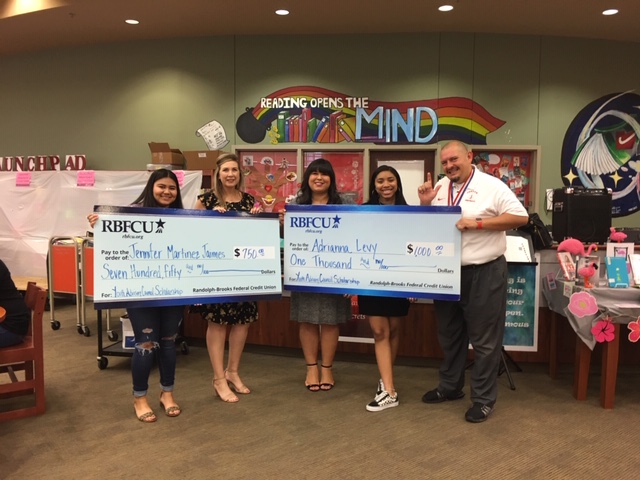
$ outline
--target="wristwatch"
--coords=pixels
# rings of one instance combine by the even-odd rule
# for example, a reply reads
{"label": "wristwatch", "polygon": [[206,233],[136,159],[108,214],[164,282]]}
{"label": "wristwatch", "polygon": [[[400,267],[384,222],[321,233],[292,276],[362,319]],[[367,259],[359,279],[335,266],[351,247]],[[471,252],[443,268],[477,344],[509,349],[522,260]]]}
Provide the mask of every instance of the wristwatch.
{"label": "wristwatch", "polygon": [[483,229],[483,227],[482,218],[476,218],[476,228],[479,230]]}

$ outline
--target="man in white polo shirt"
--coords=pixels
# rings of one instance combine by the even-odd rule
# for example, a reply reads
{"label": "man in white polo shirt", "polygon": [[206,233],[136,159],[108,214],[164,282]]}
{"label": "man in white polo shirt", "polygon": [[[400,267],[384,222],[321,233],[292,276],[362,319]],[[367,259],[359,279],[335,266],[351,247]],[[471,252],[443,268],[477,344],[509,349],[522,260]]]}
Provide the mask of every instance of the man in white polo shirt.
{"label": "man in white polo shirt", "polygon": [[497,381],[505,324],[507,288],[507,265],[504,255],[506,248],[506,231],[528,223],[528,213],[512,191],[502,181],[475,168],[472,162],[473,154],[463,142],[452,141],[442,146],[440,159],[445,176],[434,187],[430,173],[418,190],[421,205],[460,205],[463,214],[456,226],[462,233],[461,262],[461,297],[459,301],[434,301],[439,343],[445,355],[440,369],[438,387],[423,394],[422,400],[426,403],[437,403],[464,398],[465,368],[469,342],[474,347],[474,362],[471,373],[470,390],[472,405],[465,414],[466,421],[477,423],[485,421],[492,412],[497,398]]}

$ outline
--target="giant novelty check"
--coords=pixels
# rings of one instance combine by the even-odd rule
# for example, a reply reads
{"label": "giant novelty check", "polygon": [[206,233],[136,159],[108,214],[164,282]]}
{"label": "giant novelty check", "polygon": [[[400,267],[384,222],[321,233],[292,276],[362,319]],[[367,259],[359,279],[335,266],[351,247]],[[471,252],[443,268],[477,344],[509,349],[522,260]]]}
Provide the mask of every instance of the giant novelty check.
{"label": "giant novelty check", "polygon": [[329,293],[337,293],[458,300],[460,295],[460,258],[461,234],[455,225],[461,215],[460,207],[364,206],[330,205],[324,206],[309,206],[289,205],[285,217],[284,284],[287,290]]}
{"label": "giant novelty check", "polygon": [[162,305],[180,305],[252,300],[259,298],[279,298],[281,294],[281,277],[279,223],[276,214],[251,215],[237,212],[220,213],[213,211],[123,207],[96,207],[99,219],[94,228],[94,305],[96,309]]}

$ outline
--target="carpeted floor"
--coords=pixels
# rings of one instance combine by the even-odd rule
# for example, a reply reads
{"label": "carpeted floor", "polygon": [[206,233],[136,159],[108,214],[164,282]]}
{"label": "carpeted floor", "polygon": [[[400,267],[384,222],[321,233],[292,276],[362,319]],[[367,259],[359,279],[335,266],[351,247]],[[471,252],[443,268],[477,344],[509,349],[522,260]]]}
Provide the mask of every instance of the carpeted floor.
{"label": "carpeted floor", "polygon": [[[339,357],[334,364],[336,387],[330,392],[309,393],[303,386],[305,365],[299,352],[279,351],[247,346],[241,370],[242,378],[254,391],[235,404],[225,404],[212,395],[212,374],[205,347],[191,345],[189,355],[179,355],[175,396],[184,410],[179,418],[160,417],[155,424],[143,424],[134,418],[128,358],[110,356],[108,369],[98,370],[96,322],[91,318],[92,337],[86,338],[75,332],[75,305],[56,305],[56,317],[63,325],[57,332],[45,327],[47,411],[45,415],[0,424],[0,479],[182,478],[187,479],[394,479],[562,479],[636,479],[640,463],[637,453],[640,391],[637,368],[622,367],[619,377],[615,410],[603,410],[598,404],[599,376],[591,377],[588,401],[578,402],[572,398],[572,367],[564,366],[556,382],[547,377],[544,365],[523,364],[524,372],[514,374],[517,391],[509,390],[506,375],[500,378],[500,395],[494,414],[484,424],[468,424],[463,418],[469,399],[435,405],[422,404],[420,395],[437,384],[437,361],[409,362],[396,368],[396,383],[401,402],[400,407],[377,413],[367,412],[364,407],[374,396],[378,374],[372,357]],[[6,408],[8,400],[2,400],[0,409]],[[156,371],[151,382],[157,385]]]}

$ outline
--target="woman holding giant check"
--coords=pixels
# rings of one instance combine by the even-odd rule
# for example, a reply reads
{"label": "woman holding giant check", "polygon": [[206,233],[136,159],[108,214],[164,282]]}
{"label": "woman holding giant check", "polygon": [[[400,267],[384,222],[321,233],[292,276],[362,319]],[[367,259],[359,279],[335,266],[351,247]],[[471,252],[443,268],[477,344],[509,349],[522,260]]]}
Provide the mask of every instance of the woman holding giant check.
{"label": "woman holding giant check", "polygon": [[[366,407],[367,411],[377,412],[400,405],[393,381],[393,365],[398,352],[399,342],[398,330],[401,319],[408,314],[410,301],[404,298],[384,297],[358,295],[359,314],[368,316],[370,325],[374,335],[376,359],[380,374],[380,378],[375,397]],[[371,175],[369,200],[364,205],[407,205],[402,190],[402,183],[397,170],[390,166],[384,165],[377,168]]]}
{"label": "woman holding giant check", "polygon": [[[299,334],[307,369],[305,385],[308,390],[314,392],[331,390],[335,383],[332,370],[332,365],[337,347],[339,335],[339,324],[347,322],[351,315],[350,299],[338,294],[299,292],[292,291],[291,296],[290,320],[299,322]],[[318,158],[309,164],[304,174],[300,189],[294,202],[301,205],[354,204],[349,198],[341,196],[337,191],[335,173],[330,162],[322,158]],[[321,371],[318,371],[318,347],[320,343]]]}
{"label": "woman holding giant check", "polygon": [[[215,394],[223,401],[229,403],[239,402],[239,397],[234,393],[249,394],[250,390],[241,380],[238,373],[240,361],[250,325],[258,319],[258,310],[256,302],[236,302],[234,303],[219,303],[203,305],[200,310],[203,319],[208,321],[206,337],[207,348],[214,373],[213,386]],[[261,206],[256,204],[253,196],[243,191],[244,181],[243,175],[236,154],[227,153],[217,158],[213,190],[198,197],[195,209],[214,210],[223,213],[227,211],[246,211],[252,213],[262,212]],[[227,328],[230,324],[228,361],[226,369],[224,365],[224,353]]]}

